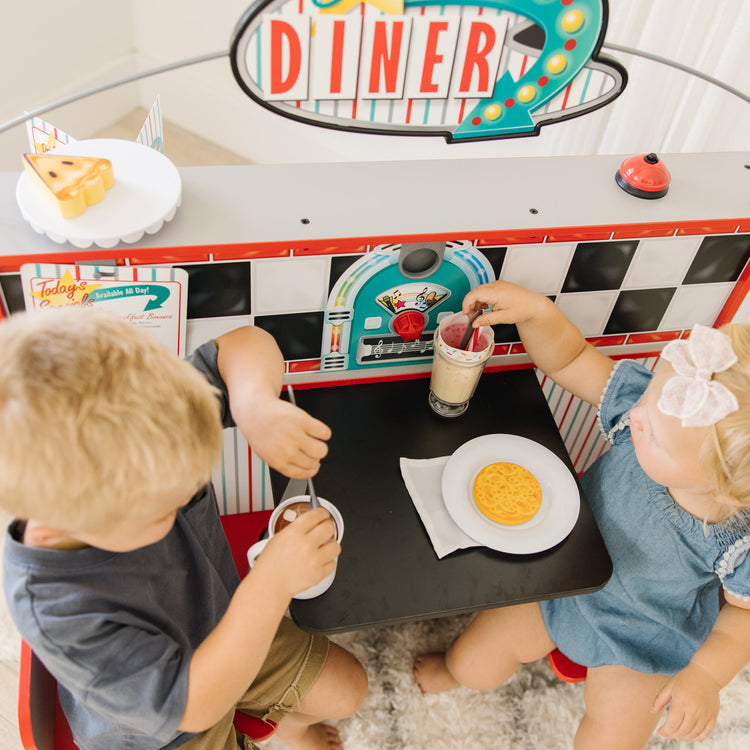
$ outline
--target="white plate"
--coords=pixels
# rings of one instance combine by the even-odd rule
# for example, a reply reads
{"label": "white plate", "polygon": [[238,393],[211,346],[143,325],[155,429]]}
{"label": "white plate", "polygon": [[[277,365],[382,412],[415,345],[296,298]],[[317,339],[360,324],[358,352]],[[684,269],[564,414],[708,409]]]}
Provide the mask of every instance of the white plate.
{"label": "white plate", "polygon": [[67,219],[62,217],[25,171],[20,175],[16,189],[16,198],[24,219],[29,222],[34,230],[59,243],[67,241],[77,247],[86,248],[93,244],[105,248],[113,247],[120,242],[132,243],[140,239],[145,233],[153,234],[161,228],[164,222],[172,219],[181,201],[181,180],[178,170],[170,160],[158,151],[134,141],[111,139],[91,139],[71,143],[55,148],[53,153],[107,158],[112,162],[115,184],[106,191],[102,201],[87,208],[80,216]]}
{"label": "white plate", "polygon": [[[580,505],[579,491],[572,473],[560,459],[545,447],[529,439],[509,434],[490,434],[469,441],[456,450],[449,459],[445,467],[442,480],[443,499],[447,509],[454,521],[464,532],[483,545],[499,551],[518,554],[529,554],[549,549],[567,537],[577,522]],[[503,525],[490,520],[477,509],[472,496],[473,483],[479,471],[490,463],[507,462],[518,464],[532,473],[540,484],[542,491],[542,501],[538,513],[527,522],[516,526]]]}

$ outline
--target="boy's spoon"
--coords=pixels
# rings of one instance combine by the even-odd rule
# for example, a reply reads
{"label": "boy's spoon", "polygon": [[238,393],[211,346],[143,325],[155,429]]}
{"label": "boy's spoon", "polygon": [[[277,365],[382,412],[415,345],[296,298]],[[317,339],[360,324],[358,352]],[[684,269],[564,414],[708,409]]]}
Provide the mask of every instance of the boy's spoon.
{"label": "boy's spoon", "polygon": [[[314,488],[312,478],[308,478],[307,483],[308,490],[310,498],[310,508],[314,509],[321,506]],[[287,392],[291,403],[296,406],[296,402],[293,390],[291,385],[287,385]]]}

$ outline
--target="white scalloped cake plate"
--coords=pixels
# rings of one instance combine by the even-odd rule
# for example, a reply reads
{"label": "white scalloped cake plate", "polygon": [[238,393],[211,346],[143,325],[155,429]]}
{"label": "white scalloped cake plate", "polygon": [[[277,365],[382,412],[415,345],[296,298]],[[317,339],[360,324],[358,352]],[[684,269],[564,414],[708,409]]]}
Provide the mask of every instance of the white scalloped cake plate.
{"label": "white scalloped cake plate", "polygon": [[[442,481],[443,499],[449,514],[463,531],[478,542],[494,550],[516,554],[531,554],[549,549],[565,539],[575,526],[580,511],[580,497],[577,484],[571,472],[561,460],[545,447],[529,439],[509,434],[491,434],[476,438],[460,446],[451,456],[445,466]],[[479,511],[473,500],[473,485],[477,474],[487,465],[495,462],[510,462],[521,466],[533,474],[539,483],[542,491],[542,500],[539,511],[528,522],[514,526],[501,524],[490,520]]]}
{"label": "white scalloped cake plate", "polygon": [[87,207],[83,214],[69,219],[63,218],[25,171],[20,175],[16,188],[16,198],[23,217],[36,231],[59,243],[67,241],[80,249],[95,245],[105,248],[115,247],[119,242],[134,243],[145,234],[155,234],[165,223],[173,218],[181,201],[181,180],[178,170],[168,158],[156,150],[133,141],[113,139],[89,139],[57,147],[53,153],[108,158],[112,163],[115,182],[99,203]]}

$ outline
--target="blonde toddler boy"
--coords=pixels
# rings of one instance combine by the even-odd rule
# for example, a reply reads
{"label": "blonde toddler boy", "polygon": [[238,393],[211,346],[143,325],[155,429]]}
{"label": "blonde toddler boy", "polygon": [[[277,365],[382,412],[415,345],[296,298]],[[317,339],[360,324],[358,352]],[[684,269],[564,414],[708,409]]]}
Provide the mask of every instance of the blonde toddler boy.
{"label": "blonde toddler boy", "polygon": [[367,680],[360,664],[345,650],[300,630],[284,616],[291,597],[327,575],[341,550],[333,537],[333,523],[325,511],[310,512],[273,538],[251,572],[240,582],[220,522],[210,473],[220,454],[223,427],[238,426],[263,461],[291,477],[313,476],[327,450],[329,427],[279,398],[284,361],[273,339],[259,328],[240,328],[203,345],[185,362],[172,354],[149,333],[96,309],[64,308],[58,310],[14,315],[0,325],[0,505],[14,516],[5,539],[4,586],[9,610],[22,635],[58,681],[60,699],[80,750],[185,748],[189,750],[236,750],[240,741],[231,725],[235,708],[279,722],[278,737],[291,748],[341,748],[338,732],[321,720],[343,718],[356,711],[366,695]]}

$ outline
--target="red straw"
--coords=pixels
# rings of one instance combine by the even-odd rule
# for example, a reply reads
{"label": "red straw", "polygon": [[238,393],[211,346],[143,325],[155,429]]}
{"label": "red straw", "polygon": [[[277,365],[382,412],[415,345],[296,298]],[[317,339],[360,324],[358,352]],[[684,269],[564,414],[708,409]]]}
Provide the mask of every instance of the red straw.
{"label": "red straw", "polygon": [[474,332],[471,341],[471,350],[472,352],[476,351],[476,346],[478,342],[479,334],[479,327],[478,327],[474,329]]}

